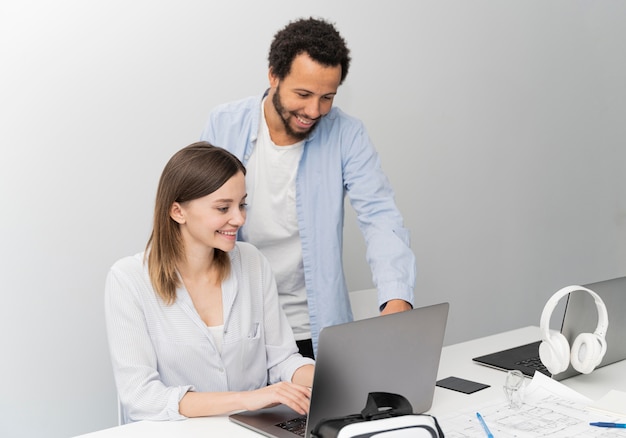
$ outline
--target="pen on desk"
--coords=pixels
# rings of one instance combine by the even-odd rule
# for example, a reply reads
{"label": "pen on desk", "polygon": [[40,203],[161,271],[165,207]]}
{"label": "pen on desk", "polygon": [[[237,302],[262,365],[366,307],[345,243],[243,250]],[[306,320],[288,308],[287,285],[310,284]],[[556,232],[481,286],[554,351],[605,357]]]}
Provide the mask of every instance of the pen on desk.
{"label": "pen on desk", "polygon": [[488,438],[494,438],[493,434],[492,434],[484,420],[480,413],[477,412],[476,415],[484,430]]}
{"label": "pen on desk", "polygon": [[626,428],[626,423],[621,423],[601,422],[590,422],[592,423],[588,423],[592,426],[602,427],[613,428]]}

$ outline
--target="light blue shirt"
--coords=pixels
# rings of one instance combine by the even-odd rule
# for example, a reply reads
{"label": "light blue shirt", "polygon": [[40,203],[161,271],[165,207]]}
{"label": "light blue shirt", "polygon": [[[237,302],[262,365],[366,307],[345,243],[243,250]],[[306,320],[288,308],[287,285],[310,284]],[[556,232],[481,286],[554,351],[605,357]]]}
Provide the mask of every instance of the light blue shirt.
{"label": "light blue shirt", "polygon": [[315,362],[298,354],[292,332],[280,307],[273,275],[269,263],[256,248],[249,244],[240,241],[231,252],[231,274],[222,284],[222,291],[224,323],[221,354],[210,331],[198,314],[185,287],[178,288],[176,302],[168,306],[158,297],[153,289],[142,253],[121,259],[113,265],[107,277],[105,292],[105,319],[114,375],[123,411],[124,422],[140,420],[176,420],[185,418],[179,412],[179,402],[187,391],[212,392],[254,390],[279,381],[291,381],[294,372],[300,367]]}
{"label": "light blue shirt", "polygon": [[[389,181],[382,170],[379,157],[372,144],[362,122],[333,107],[329,113],[319,121],[318,125],[305,143],[296,181],[296,201],[298,224],[302,245],[305,280],[313,343],[316,349],[319,333],[323,327],[351,321],[352,317],[342,263],[344,210],[344,196],[348,195],[367,245],[366,257],[372,271],[373,281],[379,292],[379,306],[392,299],[401,299],[413,304],[416,272],[415,257],[410,247],[409,233],[397,208]],[[260,121],[261,95],[222,105],[211,112],[201,139],[230,151],[246,164],[255,146]]]}

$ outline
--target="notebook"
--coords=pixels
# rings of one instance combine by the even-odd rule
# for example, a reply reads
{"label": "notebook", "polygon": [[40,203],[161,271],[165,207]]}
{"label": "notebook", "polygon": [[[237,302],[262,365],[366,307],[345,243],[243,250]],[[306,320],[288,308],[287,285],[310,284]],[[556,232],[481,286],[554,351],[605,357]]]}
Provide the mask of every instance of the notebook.
{"label": "notebook", "polygon": [[401,394],[410,401],[415,413],[422,413],[431,408],[449,308],[449,303],[441,303],[404,312],[370,318],[325,328],[320,333],[314,377],[308,418],[302,418],[304,424],[299,434],[287,430],[292,424],[297,424],[300,420],[292,421],[300,415],[283,405],[257,411],[246,411],[231,415],[230,420],[266,436],[292,438],[298,435],[310,437],[310,432],[320,419],[360,413],[365,405],[369,392],[387,392]]}
{"label": "notebook", "polygon": [[[606,336],[607,346],[606,354],[597,368],[622,360],[626,359],[626,293],[626,277],[620,277],[583,286],[597,293],[602,299],[607,307],[609,324]],[[556,380],[562,380],[580,374],[570,365],[566,371],[553,375],[545,368],[539,359],[539,341],[478,357],[473,358],[474,362],[504,370],[510,370],[517,369],[531,378],[536,370]],[[561,327],[561,331],[571,346],[575,338],[581,333],[593,333],[597,325],[597,313],[595,304],[591,295],[583,291],[576,291],[568,295]]]}

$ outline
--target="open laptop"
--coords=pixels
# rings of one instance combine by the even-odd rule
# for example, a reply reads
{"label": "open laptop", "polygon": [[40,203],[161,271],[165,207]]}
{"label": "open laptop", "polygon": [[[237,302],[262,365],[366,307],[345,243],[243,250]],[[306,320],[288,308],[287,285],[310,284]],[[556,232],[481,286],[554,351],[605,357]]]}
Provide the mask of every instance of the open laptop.
{"label": "open laptop", "polygon": [[[607,346],[606,354],[597,368],[622,360],[626,359],[626,303],[626,277],[620,277],[583,286],[597,293],[603,300],[607,308],[609,325],[606,336]],[[472,358],[474,362],[504,370],[510,370],[517,369],[531,378],[536,370],[556,380],[562,380],[580,374],[570,365],[566,371],[553,376],[542,364],[539,358],[540,340],[535,342],[478,357]],[[592,297],[584,291],[576,291],[568,295],[561,328],[561,332],[571,346],[575,338],[582,333],[593,333],[597,326],[597,315],[596,306]]]}
{"label": "open laptop", "polygon": [[269,437],[290,438],[297,436],[310,437],[311,431],[320,419],[360,413],[365,405],[369,392],[388,392],[402,395],[410,401],[415,413],[422,413],[431,408],[449,308],[449,303],[441,303],[404,312],[371,318],[324,328],[320,334],[309,413],[299,434],[286,429],[298,422],[299,414],[284,405],[257,411],[247,411],[231,415],[230,420]]}

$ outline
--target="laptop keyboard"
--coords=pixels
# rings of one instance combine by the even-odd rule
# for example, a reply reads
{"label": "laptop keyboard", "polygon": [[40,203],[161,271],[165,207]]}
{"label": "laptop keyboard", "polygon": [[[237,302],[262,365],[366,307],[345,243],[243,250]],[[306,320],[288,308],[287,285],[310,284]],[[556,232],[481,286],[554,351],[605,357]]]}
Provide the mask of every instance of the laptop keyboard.
{"label": "laptop keyboard", "polygon": [[541,361],[539,356],[526,359],[517,362],[514,364],[518,365],[537,370],[538,371],[549,376],[551,375],[549,371]]}
{"label": "laptop keyboard", "polygon": [[300,436],[305,437],[306,427],[307,416],[300,416],[275,425],[281,428]]}

